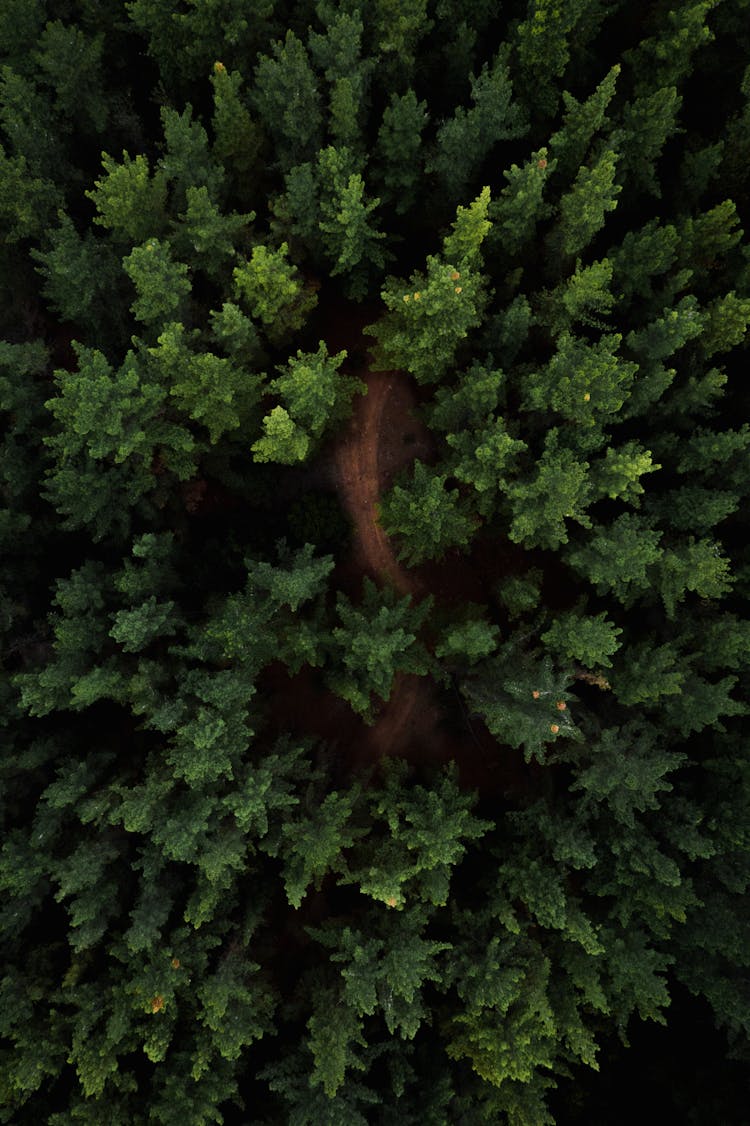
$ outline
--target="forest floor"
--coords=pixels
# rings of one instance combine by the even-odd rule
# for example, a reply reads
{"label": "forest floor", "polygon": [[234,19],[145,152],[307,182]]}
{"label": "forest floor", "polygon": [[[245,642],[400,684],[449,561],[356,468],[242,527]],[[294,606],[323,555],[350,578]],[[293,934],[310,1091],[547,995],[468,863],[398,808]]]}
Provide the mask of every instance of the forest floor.
{"label": "forest floor", "polygon": [[[417,600],[433,595],[436,615],[468,603],[485,604],[491,584],[514,563],[506,547],[476,541],[470,554],[450,550],[442,561],[408,569],[398,560],[397,549],[379,522],[379,501],[400,471],[418,458],[431,464],[437,458],[437,442],[419,415],[419,389],[411,377],[399,371],[371,371],[371,338],[362,331],[383,312],[379,303],[358,304],[329,298],[319,308],[315,331],[331,352],[348,351],[341,371],[364,382],[367,393],[355,395],[348,425],[322,449],[317,466],[308,467],[319,484],[334,487],[351,524],[351,549],[337,564],[334,583],[355,601],[360,597],[363,576]],[[492,793],[527,784],[520,755],[512,753],[498,760],[495,741],[477,716],[470,716],[456,686],[437,684],[433,678],[400,673],[396,676],[389,699],[376,711],[374,724],[367,725],[343,701],[327,688],[319,671],[306,667],[291,678],[281,664],[272,669],[265,685],[275,719],[286,730],[314,733],[331,746],[346,749],[344,771],[368,770],[385,755],[397,755],[418,766],[438,766],[454,761],[458,764],[462,786]]]}
{"label": "forest floor", "polygon": [[[369,309],[363,319],[347,318],[347,350],[354,361],[350,373],[365,382],[367,393],[355,397],[350,420],[331,451],[333,478],[343,507],[352,523],[352,566],[359,574],[392,586],[399,594],[417,597],[425,592],[421,580],[399,562],[395,548],[379,521],[379,503],[382,493],[392,484],[394,477],[416,459],[430,460],[435,454],[435,442],[424,423],[414,413],[417,402],[413,381],[398,371],[370,371],[369,338],[362,334],[363,325],[375,319]],[[398,673],[389,700],[383,705],[373,726],[363,733],[358,755],[366,764],[385,754],[409,752],[412,757],[418,749],[438,751],[437,727],[441,712],[436,700],[435,685],[427,678]]]}

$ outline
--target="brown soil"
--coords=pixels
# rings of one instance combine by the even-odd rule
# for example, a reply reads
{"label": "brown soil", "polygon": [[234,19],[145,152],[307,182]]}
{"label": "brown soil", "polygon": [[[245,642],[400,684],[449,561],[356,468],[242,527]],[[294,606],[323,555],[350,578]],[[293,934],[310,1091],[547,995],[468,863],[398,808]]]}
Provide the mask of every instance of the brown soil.
{"label": "brown soil", "polygon": [[415,594],[420,589],[416,577],[399,563],[393,545],[379,521],[378,503],[382,493],[390,484],[396,472],[412,462],[419,452],[425,457],[430,453],[429,437],[424,428],[410,413],[416,402],[414,393],[404,376],[394,372],[369,372],[364,375],[368,394],[357,397],[349,424],[333,452],[336,483],[343,506],[352,520],[354,531],[354,554],[356,566],[362,573],[389,584],[402,594]]}

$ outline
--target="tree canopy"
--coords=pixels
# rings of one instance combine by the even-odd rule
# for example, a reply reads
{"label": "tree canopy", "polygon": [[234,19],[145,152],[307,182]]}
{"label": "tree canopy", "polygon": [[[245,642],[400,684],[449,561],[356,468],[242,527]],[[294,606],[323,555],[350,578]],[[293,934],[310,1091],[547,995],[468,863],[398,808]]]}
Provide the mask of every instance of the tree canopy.
{"label": "tree canopy", "polygon": [[0,1122],[21,1126],[113,1123],[333,1126],[629,1122],[647,1109],[666,1122],[744,1122],[750,1035],[750,763],[744,750],[750,661],[750,404],[745,373],[750,312],[750,8],[747,0],[691,0],[642,6],[592,0],[370,0],[198,0],[176,5],[163,0],[8,0],[0,6],[0,530],[0,724]]}

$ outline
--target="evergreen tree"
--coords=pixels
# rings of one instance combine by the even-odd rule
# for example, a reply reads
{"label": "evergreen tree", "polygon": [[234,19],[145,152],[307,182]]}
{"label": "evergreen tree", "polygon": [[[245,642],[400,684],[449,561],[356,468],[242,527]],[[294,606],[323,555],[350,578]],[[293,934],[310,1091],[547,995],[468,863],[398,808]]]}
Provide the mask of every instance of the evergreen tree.
{"label": "evergreen tree", "polygon": [[584,162],[593,140],[608,120],[607,110],[614,95],[621,68],[620,64],[615,64],[590,96],[582,103],[565,90],[562,95],[565,111],[562,118],[562,127],[550,137],[549,146],[559,177],[569,182]]}
{"label": "evergreen tree", "polygon": [[[318,0],[299,9],[262,0],[7,2],[0,6],[0,318],[0,530],[0,712],[5,752],[0,763],[0,1120],[20,1126],[245,1121],[312,1126],[424,1126],[600,1120],[613,1104],[612,1060],[635,1091],[624,1042],[643,1043],[640,1021],[660,1021],[671,1052],[678,1018],[711,1012],[725,1050],[718,1064],[704,1035],[698,1085],[654,1094],[668,1120],[742,1121],[724,1078],[748,1054],[748,774],[743,736],[748,706],[747,398],[741,378],[750,310],[750,255],[746,246],[749,0],[632,6],[588,0],[531,0],[524,4]],[[345,520],[377,479],[384,491],[370,507],[404,557],[399,586],[419,591],[419,602],[362,579]],[[350,413],[373,365],[393,374],[381,414]],[[590,1096],[583,1070],[599,1066],[605,1094]],[[376,344],[371,358],[359,337],[366,321]],[[403,277],[381,280],[392,254]],[[450,551],[444,565],[407,568]]]}
{"label": "evergreen tree", "polygon": [[414,273],[406,284],[398,279],[388,278],[382,294],[388,313],[367,330],[378,339],[375,356],[376,370],[407,369],[420,382],[437,382],[448,368],[460,343],[479,322],[481,311],[486,301],[484,279],[478,271],[481,265],[481,246],[491,226],[487,216],[490,199],[489,189],[485,188],[479,197],[467,208],[460,207],[450,233],[443,241],[443,253],[439,256],[428,256],[426,274]]}
{"label": "evergreen tree", "polygon": [[512,81],[505,51],[500,51],[489,67],[485,64],[480,74],[471,80],[472,107],[467,110],[461,107],[439,127],[433,152],[425,164],[426,172],[435,174],[443,192],[452,200],[464,196],[474,183],[483,162],[498,142],[514,139],[524,135],[528,128],[524,112],[513,99]]}
{"label": "evergreen tree", "polygon": [[272,54],[262,56],[257,63],[252,91],[253,104],[265,132],[273,142],[273,149],[282,171],[287,172],[304,161],[314,159],[321,145],[323,118],[319,82],[310,64],[308,53],[293,31],[289,30],[283,42],[278,41],[273,44]]}
{"label": "evergreen tree", "polygon": [[402,672],[424,674],[429,666],[424,646],[418,639],[418,633],[431,609],[430,599],[412,608],[409,596],[400,599],[379,592],[372,582],[366,579],[364,583],[364,597],[361,605],[355,606],[342,593],[337,597],[336,610],[340,624],[331,631],[333,661],[328,676],[331,687],[370,723],[373,718],[373,695],[386,701],[390,696],[396,674]]}
{"label": "evergreen tree", "polygon": [[422,166],[422,134],[428,122],[426,103],[418,100],[414,91],[410,89],[403,95],[391,94],[391,98],[383,113],[374,155],[374,173],[377,178],[378,192],[383,202],[400,215],[412,209],[417,200]]}
{"label": "evergreen tree", "polygon": [[446,475],[437,475],[421,462],[417,460],[411,480],[402,484],[397,483],[383,501],[380,515],[387,534],[398,536],[402,546],[398,555],[411,565],[430,559],[441,558],[449,547],[465,546],[475,529],[475,523],[462,507],[459,492],[455,489],[445,489]]}
{"label": "evergreen tree", "polygon": [[559,219],[548,240],[548,251],[550,255],[560,254],[571,258],[587,248],[592,238],[604,225],[607,213],[615,209],[622,186],[615,179],[619,154],[607,148],[591,163],[580,168],[571,189],[561,197]]}

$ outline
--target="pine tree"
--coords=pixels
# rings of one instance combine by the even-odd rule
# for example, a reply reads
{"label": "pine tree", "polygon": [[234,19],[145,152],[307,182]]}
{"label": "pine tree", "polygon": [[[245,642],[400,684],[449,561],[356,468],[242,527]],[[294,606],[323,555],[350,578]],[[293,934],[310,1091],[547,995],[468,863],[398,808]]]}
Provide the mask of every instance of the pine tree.
{"label": "pine tree", "polygon": [[523,79],[524,92],[536,115],[548,117],[553,115],[559,100],[559,94],[554,81],[563,75],[567,67],[570,54],[570,40],[574,37],[578,49],[595,36],[607,13],[603,5],[587,0],[566,0],[562,3],[553,3],[548,0],[529,0],[526,17],[517,24],[515,30],[515,47]]}
{"label": "pine tree", "polygon": [[433,22],[429,17],[427,0],[410,0],[406,3],[394,0],[375,0],[373,26],[376,49],[385,64],[385,89],[390,88],[396,82],[405,78],[410,84],[419,52],[419,44],[432,28]]}
{"label": "pine tree", "polygon": [[487,213],[490,201],[489,189],[485,188],[479,197],[467,208],[459,207],[451,232],[443,242],[443,255],[427,257],[427,274],[414,273],[406,284],[399,279],[388,278],[382,294],[388,313],[366,331],[377,338],[374,370],[406,369],[420,382],[437,382],[449,367],[460,343],[479,322],[486,299],[483,276],[477,272],[481,265],[481,246],[490,228]]}
{"label": "pine tree", "polygon": [[392,93],[389,104],[385,107],[378,133],[373,162],[378,193],[384,205],[391,207],[398,214],[404,214],[413,207],[417,199],[422,169],[422,134],[428,122],[427,103],[419,100],[413,90],[409,89],[404,95]]}
{"label": "pine tree", "polygon": [[619,154],[606,148],[593,162],[580,168],[571,189],[561,197],[559,220],[548,239],[547,250],[550,256],[557,254],[572,258],[588,247],[593,237],[605,224],[606,214],[616,208],[621,186],[615,179]]}
{"label": "pine tree", "polygon": [[678,129],[677,122],[682,100],[674,86],[666,86],[649,95],[645,95],[626,104],[622,113],[622,128],[615,131],[613,139],[619,153],[618,174],[621,185],[625,185],[631,192],[644,191],[659,197],[661,192],[656,172],[656,164],[667,141]]}
{"label": "pine tree", "polygon": [[287,172],[300,163],[314,159],[321,145],[323,119],[319,83],[310,63],[306,48],[290,29],[283,43],[279,41],[273,44],[273,54],[261,56],[256,66],[252,97],[253,104],[266,134],[273,142],[273,149],[282,171]]}
{"label": "pine tree", "polygon": [[185,310],[185,298],[189,295],[191,288],[186,264],[173,260],[169,245],[157,239],[149,239],[140,246],[135,247],[129,256],[123,259],[123,268],[135,286],[137,296],[130,308],[136,319],[148,325],[161,324],[168,320],[181,320]]}
{"label": "pine tree", "polygon": [[438,128],[433,154],[426,161],[425,170],[436,175],[442,191],[450,200],[461,199],[474,183],[485,159],[498,142],[515,139],[526,134],[528,127],[524,111],[513,100],[512,82],[505,52],[500,51],[489,67],[485,64],[480,74],[471,80],[472,107],[467,110],[459,106],[453,115]]}
{"label": "pine tree", "polygon": [[616,638],[624,631],[612,623],[603,612],[595,615],[585,613],[585,608],[569,611],[555,617],[549,629],[540,637],[548,651],[555,656],[579,662],[589,669],[603,667],[608,668],[612,666],[611,656],[620,645]]}
{"label": "pine tree", "polygon": [[491,201],[488,215],[493,224],[489,234],[488,243],[494,255],[501,254],[510,258],[526,248],[533,238],[539,222],[549,216],[551,206],[543,200],[547,177],[555,170],[555,163],[549,164],[547,148],[542,148],[533,153],[527,163],[520,167],[514,163],[503,174],[508,183],[496,198]]}
{"label": "pine tree", "polygon": [[157,385],[168,388],[171,400],[185,415],[208,430],[210,443],[215,446],[223,435],[238,428],[252,418],[260,396],[260,379],[235,361],[217,356],[211,352],[193,350],[190,345],[190,334],[186,334],[183,324],[173,322],[165,326],[154,347],[148,349],[148,369]]}
{"label": "pine tree", "polygon": [[462,505],[458,490],[445,488],[447,474],[435,474],[423,462],[417,461],[410,480],[395,484],[391,490],[383,499],[380,508],[380,515],[386,534],[398,536],[400,558],[412,565],[420,563],[427,559],[441,559],[449,548],[466,545],[476,528],[476,523]]}
{"label": "pine tree", "polygon": [[593,140],[607,121],[607,110],[614,95],[621,68],[620,64],[615,64],[587,100],[580,102],[565,90],[562,95],[565,110],[562,120],[562,127],[550,137],[549,147],[559,179],[569,182],[585,161]]}
{"label": "pine tree", "polygon": [[233,188],[243,202],[253,199],[255,186],[260,176],[260,163],[263,150],[264,139],[258,125],[253,119],[241,95],[242,75],[239,71],[228,71],[222,62],[216,61],[210,76],[213,90],[213,102],[214,110],[212,119],[213,135],[212,154],[230,175]]}
{"label": "pine tree", "polygon": [[652,581],[650,567],[658,562],[662,554],[660,545],[663,534],[638,514],[627,512],[620,515],[610,525],[594,525],[586,539],[566,549],[564,558],[575,571],[594,585],[599,594],[610,591],[626,608],[650,589]]}
{"label": "pine tree", "polygon": [[638,95],[678,83],[689,73],[693,64],[692,55],[700,46],[712,40],[714,34],[706,24],[707,15],[718,5],[718,0],[698,0],[675,9],[665,8],[657,9],[653,20],[654,34],[642,39],[636,48],[625,52],[625,59],[635,72]]}
{"label": "pine tree", "polygon": [[325,343],[321,341],[316,353],[303,353],[300,349],[295,357],[290,357],[286,365],[278,368],[279,376],[270,382],[269,389],[280,397],[282,404],[296,424],[308,434],[313,442],[317,441],[325,430],[342,423],[349,415],[353,395],[366,391],[366,385],[360,381],[341,374],[339,369],[346,356],[345,351],[329,357]]}
{"label": "pine tree", "polygon": [[31,255],[38,264],[37,269],[44,280],[43,292],[52,309],[64,320],[69,321],[91,341],[105,322],[117,338],[122,320],[121,312],[123,280],[121,264],[114,250],[105,240],[96,238],[89,229],[80,236],[69,216],[64,211],[58,210],[58,227],[48,227],[45,250],[31,250]]}
{"label": "pine tree", "polygon": [[520,647],[518,638],[513,637],[502,644],[496,654],[477,664],[461,682],[461,691],[471,706],[482,718],[490,731],[500,742],[523,750],[527,762],[534,758],[544,763],[549,744],[556,744],[558,738],[575,738],[578,732],[567,704],[572,700],[569,689],[572,678],[570,671],[561,672],[554,668],[549,657]]}
{"label": "pine tree", "polygon": [[85,194],[94,202],[98,213],[93,222],[108,229],[118,242],[133,245],[140,244],[152,237],[158,238],[165,233],[166,220],[167,178],[163,168],[157,168],[152,177],[147,159],[139,153],[133,161],[127,152],[123,152],[123,161],[119,164],[106,153],[101,157],[105,175],[95,182],[95,188]]}
{"label": "pine tree", "polygon": [[552,429],[548,434],[542,455],[537,461],[534,473],[519,477],[506,487],[512,515],[508,536],[512,541],[528,547],[536,546],[551,549],[568,542],[567,518],[573,519],[584,527],[590,527],[590,521],[585,511],[591,499],[588,462],[579,460],[573,452],[559,445],[557,431]]}
{"label": "pine tree", "polygon": [[429,665],[424,645],[418,639],[418,632],[430,612],[432,602],[428,599],[413,607],[409,596],[398,599],[392,594],[379,592],[371,581],[365,579],[363,603],[357,607],[345,596],[339,593],[336,603],[336,612],[341,625],[335,626],[331,632],[333,662],[327,676],[331,687],[370,723],[373,718],[372,695],[386,701],[390,696],[396,674],[400,671],[424,675]]}
{"label": "pine tree", "polygon": [[326,27],[324,36],[311,31],[308,41],[309,50],[318,70],[324,74],[330,88],[329,103],[329,131],[334,146],[348,148],[359,156],[364,148],[363,120],[369,108],[369,89],[375,61],[362,58],[362,39],[364,28],[361,13],[356,10],[350,12],[322,13]]}
{"label": "pine tree", "polygon": [[348,149],[329,146],[318,152],[316,165],[302,164],[291,170],[286,179],[287,192],[277,206],[277,212],[303,242],[311,255],[328,263],[332,277],[344,274],[349,297],[360,300],[367,290],[368,277],[374,272],[379,274],[389,255],[379,244],[385,237],[370,217],[381,201],[367,198],[364,179],[356,169],[352,153]]}
{"label": "pine tree", "polygon": [[132,350],[116,371],[101,352],[77,344],[78,372],[57,371],[58,395],[46,403],[57,423],[57,431],[46,439],[54,458],[47,485],[49,496],[70,527],[90,527],[97,539],[113,528],[128,528],[130,509],[144,499],[155,485],[152,467],[158,450],[163,465],[184,480],[193,474],[196,443],[190,432],[163,416],[167,390],[150,380]]}
{"label": "pine tree", "polygon": [[606,334],[594,345],[564,330],[557,340],[557,349],[544,371],[531,373],[525,381],[523,406],[527,410],[553,412],[582,427],[595,428],[606,418],[619,412],[627,398],[638,368],[634,362],[622,360],[618,354],[622,338],[620,334]]}
{"label": "pine tree", "polygon": [[297,267],[288,260],[288,245],[284,242],[276,249],[260,244],[253,247],[251,257],[233,269],[234,287],[236,295],[242,298],[252,316],[261,323],[271,342],[280,340],[289,333],[300,329],[317,300],[314,294],[304,283]]}

